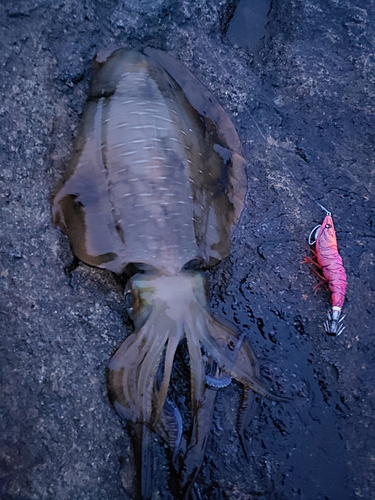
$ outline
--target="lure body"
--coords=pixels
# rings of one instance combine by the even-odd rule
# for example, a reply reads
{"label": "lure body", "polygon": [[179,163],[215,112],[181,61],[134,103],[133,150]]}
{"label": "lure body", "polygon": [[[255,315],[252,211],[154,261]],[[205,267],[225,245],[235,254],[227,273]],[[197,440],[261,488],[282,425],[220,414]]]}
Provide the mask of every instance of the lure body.
{"label": "lure body", "polygon": [[332,310],[328,314],[328,319],[324,324],[325,329],[328,334],[337,336],[341,334],[345,327],[341,324],[344,317],[340,317],[345,298],[347,285],[346,273],[343,262],[338,250],[336,235],[332,218],[330,214],[327,214],[323,221],[322,225],[318,226],[312,231],[309,241],[310,245],[315,243],[315,252],[318,263],[322,270],[324,277],[327,281],[331,294]]}

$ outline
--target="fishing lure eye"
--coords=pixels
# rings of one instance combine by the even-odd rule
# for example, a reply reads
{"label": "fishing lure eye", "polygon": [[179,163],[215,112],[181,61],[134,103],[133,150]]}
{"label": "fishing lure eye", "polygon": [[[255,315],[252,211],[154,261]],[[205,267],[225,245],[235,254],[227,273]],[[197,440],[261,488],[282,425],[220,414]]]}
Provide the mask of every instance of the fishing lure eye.
{"label": "fishing lure eye", "polygon": [[309,236],[308,241],[309,245],[311,245],[315,244],[316,241],[318,236],[321,225],[317,225],[311,232]]}
{"label": "fishing lure eye", "polygon": [[332,227],[332,225],[330,224],[326,224],[325,228],[328,229]]}

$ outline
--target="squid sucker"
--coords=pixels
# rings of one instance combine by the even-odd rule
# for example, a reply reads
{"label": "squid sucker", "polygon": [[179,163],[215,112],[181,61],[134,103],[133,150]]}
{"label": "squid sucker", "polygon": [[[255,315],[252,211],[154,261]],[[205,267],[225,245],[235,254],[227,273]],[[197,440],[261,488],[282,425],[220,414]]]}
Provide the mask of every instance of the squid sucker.
{"label": "squid sucker", "polygon": [[[172,464],[171,473],[176,479],[172,488],[177,498],[197,497],[196,478],[202,464],[217,390],[229,384],[233,378],[242,384],[244,395],[238,419],[239,438],[245,448],[244,432],[250,420],[254,393],[280,400],[261,383],[257,360],[245,336],[233,324],[210,314],[208,288],[204,272],[229,255],[231,234],[240,217],[246,191],[245,163],[237,133],[230,119],[213,95],[182,65],[163,52],[147,48],[144,53],[122,48],[101,50],[94,58],[88,100],[71,158],[62,184],[53,201],[53,222],[69,236],[74,253],[83,263],[129,276],[125,295],[134,325],[134,332],[128,336],[112,357],[107,372],[108,393],[116,411],[133,428],[134,452],[138,470],[138,486],[132,497],[146,499],[154,497],[153,445],[152,432],[156,432],[170,447]],[[176,348],[185,339],[189,357],[191,404],[190,432],[183,432],[181,413],[168,395]]]}

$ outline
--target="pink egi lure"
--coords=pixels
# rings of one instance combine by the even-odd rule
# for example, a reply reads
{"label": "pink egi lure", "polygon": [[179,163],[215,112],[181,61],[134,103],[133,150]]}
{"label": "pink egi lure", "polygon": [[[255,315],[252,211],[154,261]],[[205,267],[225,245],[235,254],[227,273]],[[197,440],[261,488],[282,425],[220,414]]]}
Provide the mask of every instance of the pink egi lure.
{"label": "pink egi lure", "polygon": [[344,331],[345,327],[342,323],[345,316],[341,316],[342,309],[345,298],[347,284],[346,273],[342,259],[338,251],[337,240],[332,217],[328,212],[322,224],[315,227],[310,234],[309,239],[309,245],[315,244],[315,252],[318,263],[322,270],[324,277],[327,281],[331,293],[332,309],[328,313],[328,318],[324,323],[324,329],[329,335],[338,336]]}

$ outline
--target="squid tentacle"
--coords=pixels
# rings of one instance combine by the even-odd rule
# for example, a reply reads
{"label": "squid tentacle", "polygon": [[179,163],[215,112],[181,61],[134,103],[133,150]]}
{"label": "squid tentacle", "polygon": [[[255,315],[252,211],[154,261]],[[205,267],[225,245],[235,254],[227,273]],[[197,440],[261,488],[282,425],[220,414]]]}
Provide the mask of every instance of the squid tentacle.
{"label": "squid tentacle", "polygon": [[[269,391],[263,383],[259,380],[258,376],[254,373],[249,372],[248,367],[245,363],[241,363],[242,367],[237,363],[239,356],[235,356],[227,345],[222,347],[216,342],[216,338],[222,339],[224,334],[236,339],[235,333],[230,330],[226,325],[220,323],[211,316],[208,311],[203,309],[206,320],[205,325],[201,322],[197,322],[197,328],[199,328],[201,342],[205,348],[215,360],[221,366],[234,378],[243,384],[245,388],[250,389],[263,396],[276,401],[286,401],[287,398],[277,395]],[[248,342],[244,339],[238,353],[244,355],[252,368],[253,366],[255,357],[251,356],[247,350]]]}
{"label": "squid tentacle", "polygon": [[155,421],[157,422],[161,414],[167,395],[176,350],[181,339],[183,335],[183,330],[180,325],[176,324],[176,328],[174,332],[169,335],[168,341],[165,354],[165,362],[163,378],[158,394],[157,408],[156,410]]}
{"label": "squid tentacle", "polygon": [[155,430],[168,445],[172,452],[172,462],[175,466],[177,455],[180,450],[182,438],[182,418],[180,413],[176,406],[170,401],[167,398],[166,400],[159,418],[155,424]]}
{"label": "squid tentacle", "polygon": [[137,395],[143,405],[142,420],[152,425],[156,419],[154,413],[154,407],[153,400],[159,398],[159,394],[156,393],[156,376],[170,331],[168,328],[162,335],[155,335],[154,341],[150,346],[139,368],[139,372],[137,375]]}
{"label": "squid tentacle", "polygon": [[198,409],[201,400],[203,396],[205,379],[205,372],[201,349],[199,336],[197,336],[194,326],[188,317],[184,324],[190,361],[191,386],[192,414],[194,415]]}
{"label": "squid tentacle", "polygon": [[[238,434],[244,453],[248,456],[244,432],[252,417],[254,398],[253,392],[277,401],[287,401],[287,399],[272,393],[261,382],[258,362],[244,334],[232,324],[211,314],[207,304],[203,276],[184,274],[177,277],[155,276],[140,276],[133,280],[134,294],[138,299],[135,319],[136,333],[127,338],[112,358],[109,367],[108,385],[111,398],[118,413],[133,424],[139,471],[142,494],[148,495],[153,486],[146,478],[152,469],[150,431],[156,431],[166,442],[172,451],[172,462],[180,477],[180,492],[183,498],[188,498],[194,486],[196,477],[202,464],[211,424],[215,399],[218,388],[228,386],[232,377],[243,385],[244,395],[238,418]],[[191,411],[190,434],[182,434],[182,421],[180,413],[167,398],[176,351],[180,342],[185,336],[190,362]]]}
{"label": "squid tentacle", "polygon": [[[133,421],[149,421],[151,410],[150,392],[152,391],[152,380],[150,388],[146,386],[150,383],[150,379],[146,379],[146,385],[140,378],[143,367],[147,366],[153,368],[156,372],[161,355],[160,349],[155,349],[158,345],[157,339],[152,335],[147,335],[143,332],[143,334],[136,337],[133,344],[124,355],[122,359],[122,363],[124,367],[123,380],[123,388],[124,398],[128,405],[133,407],[137,410],[134,413]],[[148,363],[144,362],[148,357]],[[153,359],[149,358],[151,353]],[[154,327],[148,330],[153,331]]]}
{"label": "squid tentacle", "polygon": [[126,408],[126,413],[132,416],[130,420],[134,422],[139,421],[150,423],[152,407],[152,400],[155,383],[155,377],[168,335],[163,329],[155,329],[155,324],[147,322],[137,334],[130,335],[120,347],[110,361],[108,377],[109,389],[112,399],[116,399],[118,403]]}

